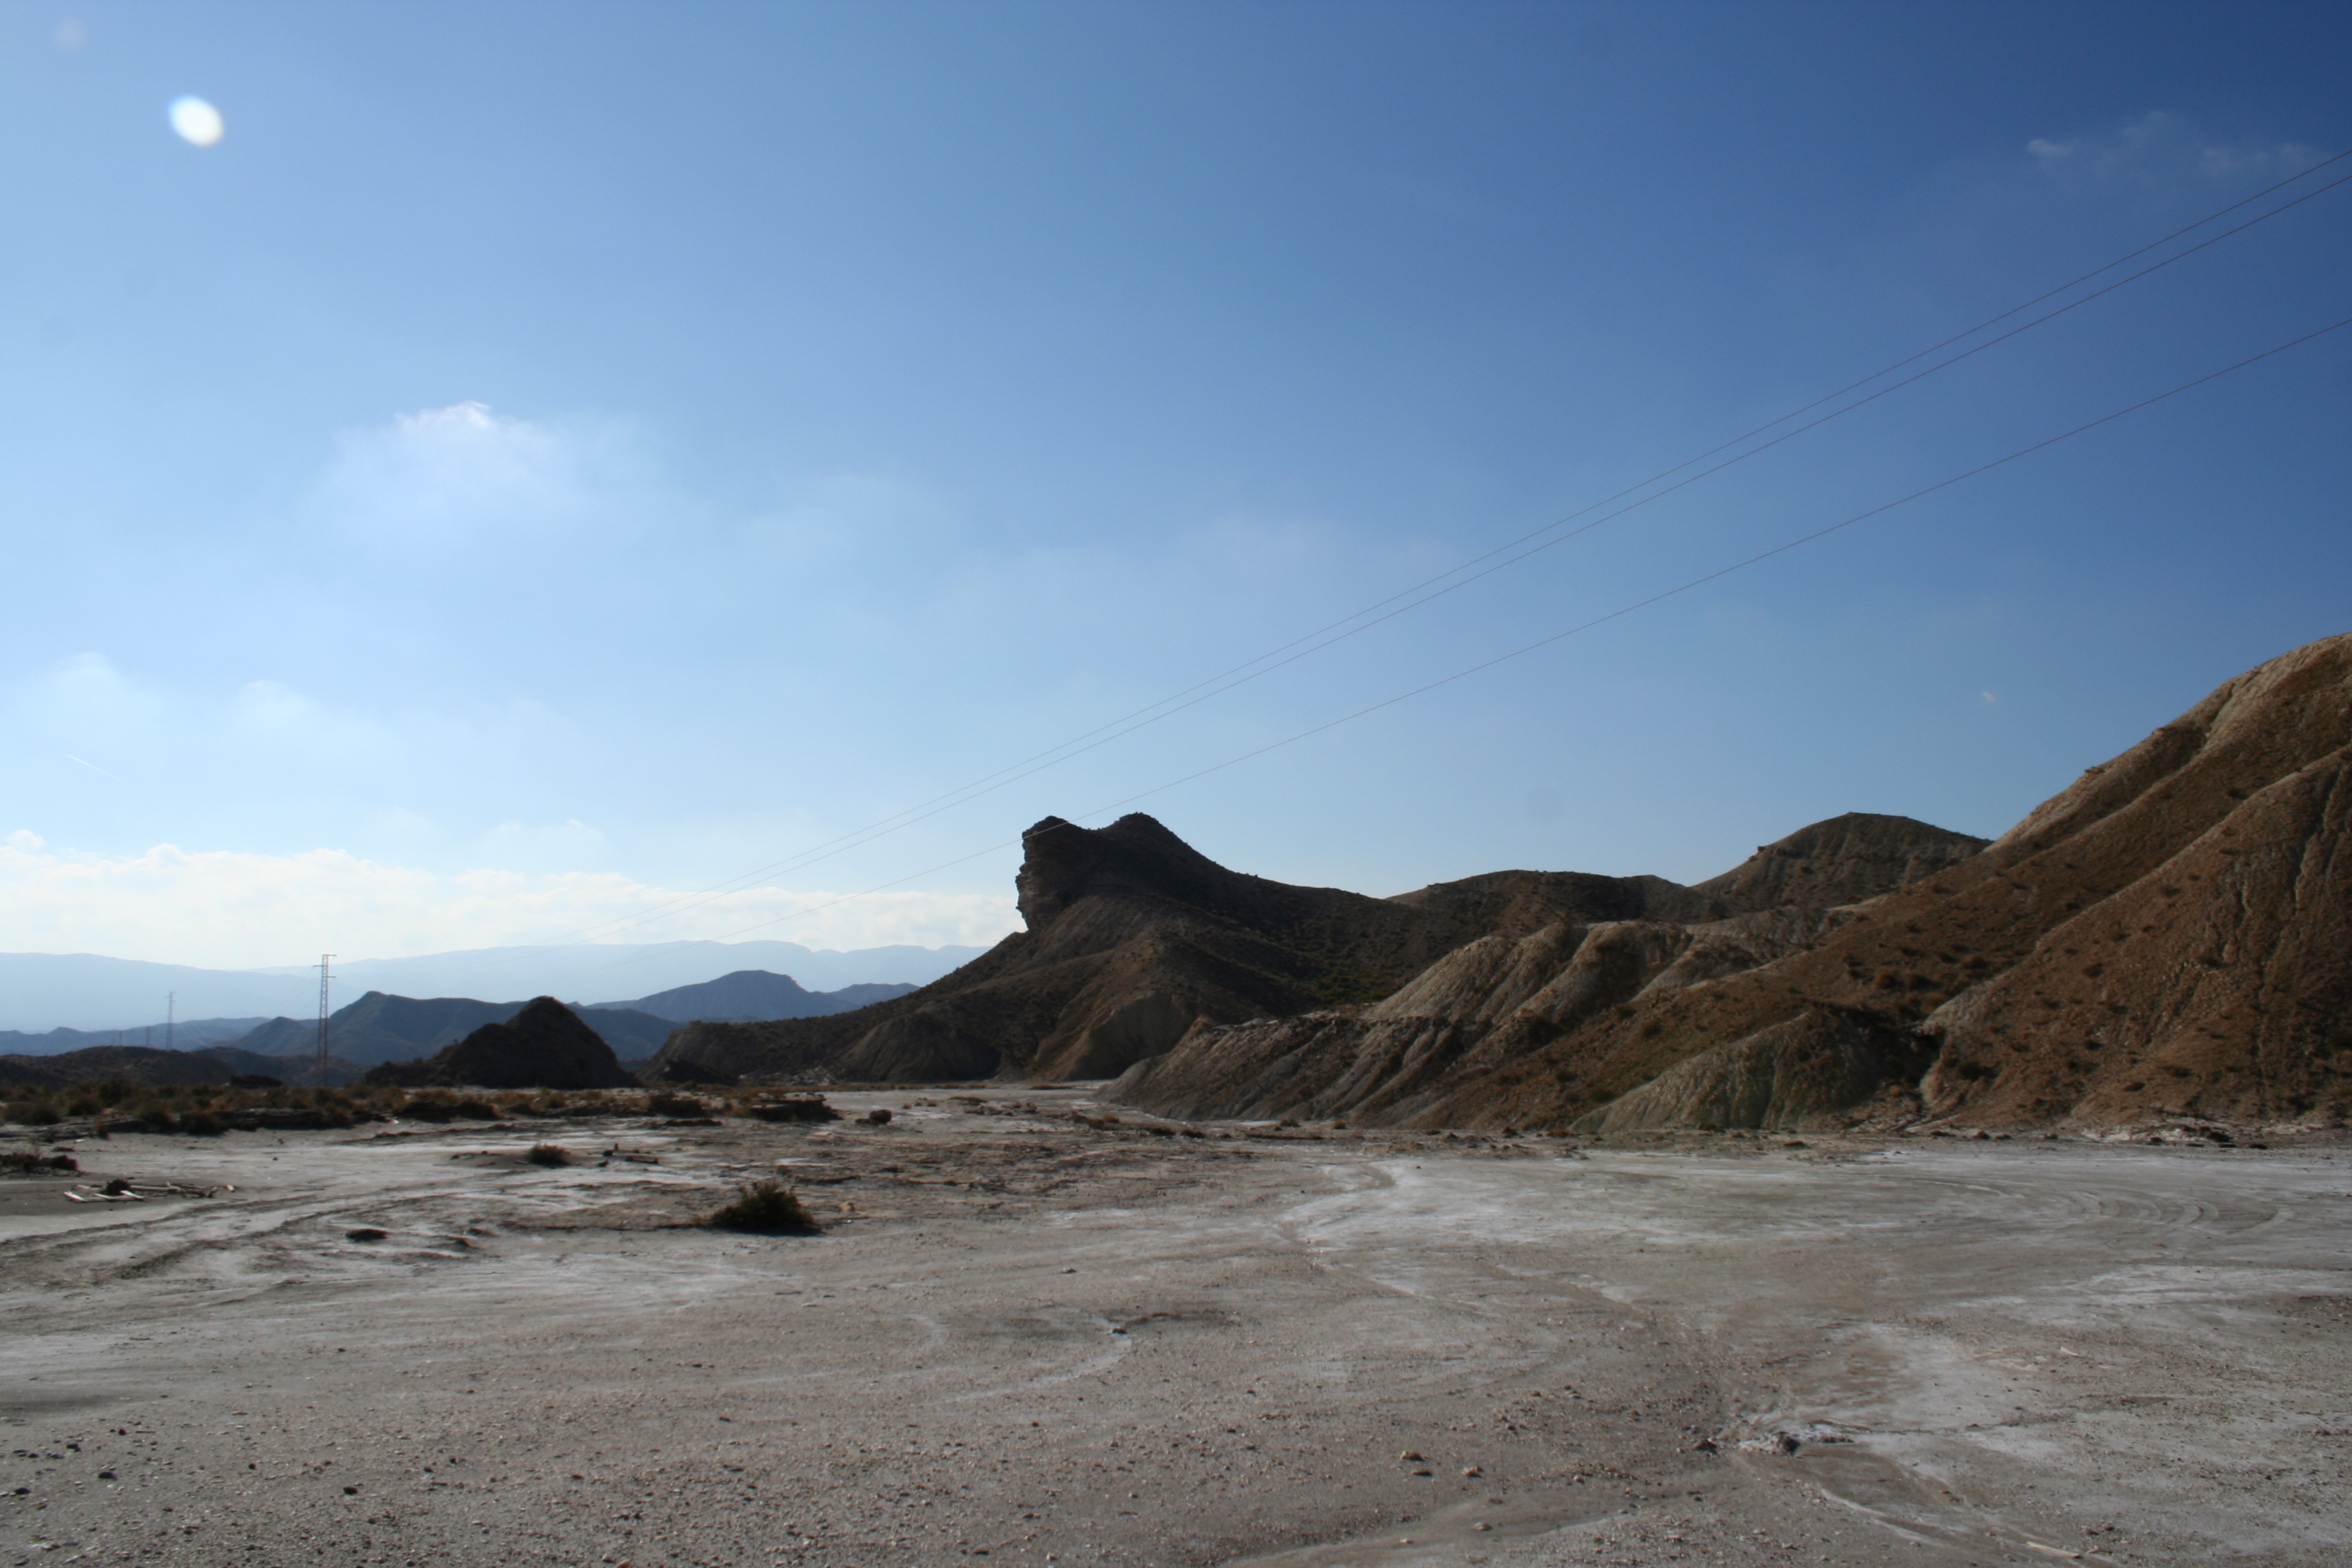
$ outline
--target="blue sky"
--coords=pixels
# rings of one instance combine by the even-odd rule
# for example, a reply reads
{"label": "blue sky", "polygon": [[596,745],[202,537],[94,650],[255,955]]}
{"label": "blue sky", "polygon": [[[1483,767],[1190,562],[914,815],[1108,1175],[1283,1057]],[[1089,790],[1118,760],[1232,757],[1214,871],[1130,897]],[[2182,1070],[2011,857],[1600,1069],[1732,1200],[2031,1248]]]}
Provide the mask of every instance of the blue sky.
{"label": "blue sky", "polygon": [[[247,965],[564,939],[767,936],[827,946],[987,941],[1011,926],[1012,839],[1038,816],[1088,814],[1874,505],[2349,314],[2347,186],[1821,429],[1240,690],[893,835],[681,911],[667,900],[774,862],[1099,725],[1675,463],[2352,145],[2352,15],[2327,5],[565,5],[0,6],[0,948]],[[1381,894],[1512,865],[1704,878],[1802,823],[1848,809],[1906,813],[1989,836],[2240,668],[2347,626],[2351,330],[1807,548],[1379,714],[1135,803],[1229,866]],[[165,122],[180,94],[216,103],[227,134],[200,149]]]}

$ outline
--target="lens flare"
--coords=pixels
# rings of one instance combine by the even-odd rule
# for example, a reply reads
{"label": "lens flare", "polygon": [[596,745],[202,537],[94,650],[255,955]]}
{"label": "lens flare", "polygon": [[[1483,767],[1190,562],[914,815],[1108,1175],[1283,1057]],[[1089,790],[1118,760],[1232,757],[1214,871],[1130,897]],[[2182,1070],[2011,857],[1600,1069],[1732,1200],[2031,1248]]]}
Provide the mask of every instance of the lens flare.
{"label": "lens flare", "polygon": [[193,96],[184,96],[173,101],[169,107],[168,117],[173,131],[190,143],[199,146],[210,146],[219,142],[225,133],[225,123],[219,111],[209,102]]}

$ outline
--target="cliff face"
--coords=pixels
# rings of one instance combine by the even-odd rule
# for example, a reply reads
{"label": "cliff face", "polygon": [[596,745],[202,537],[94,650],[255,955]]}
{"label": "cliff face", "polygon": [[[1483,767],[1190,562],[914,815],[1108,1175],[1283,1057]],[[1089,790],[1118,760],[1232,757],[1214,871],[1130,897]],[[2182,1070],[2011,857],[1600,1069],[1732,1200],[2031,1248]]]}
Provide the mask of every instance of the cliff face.
{"label": "cliff face", "polygon": [[1957,836],[1905,842],[1921,825],[1850,816],[1806,829],[1700,889],[1745,911],[1700,923],[1612,922],[1548,933],[1522,952],[1479,945],[1451,955],[1377,1008],[1192,1035],[1175,1052],[1130,1072],[1113,1091],[1131,1103],[1188,1114],[1340,1113],[1420,1124],[1811,1127],[1882,1119],[2104,1127],[2184,1115],[2251,1121],[2343,1117],[2352,1107],[2352,870],[2344,838],[2352,813],[2352,637],[2299,648],[2231,681],[2122,756],[2094,769],[1979,854]]}
{"label": "cliff face", "polygon": [[731,1080],[743,1074],[822,1074],[854,1082],[969,1079],[1012,1074],[1051,1079],[1108,1077],[1169,1050],[1197,1024],[1227,1024],[1381,997],[1454,949],[1494,932],[1517,938],[1563,918],[1698,918],[1725,911],[1722,902],[1660,879],[1517,871],[1490,874],[1384,900],[1337,889],[1297,887],[1231,871],[1198,853],[1150,816],[1135,814],[1097,831],[1048,816],[1028,831],[1016,888],[1027,929],[943,980],[905,997],[832,1018],[739,1026],[699,1026],[674,1036],[649,1070],[669,1078]]}

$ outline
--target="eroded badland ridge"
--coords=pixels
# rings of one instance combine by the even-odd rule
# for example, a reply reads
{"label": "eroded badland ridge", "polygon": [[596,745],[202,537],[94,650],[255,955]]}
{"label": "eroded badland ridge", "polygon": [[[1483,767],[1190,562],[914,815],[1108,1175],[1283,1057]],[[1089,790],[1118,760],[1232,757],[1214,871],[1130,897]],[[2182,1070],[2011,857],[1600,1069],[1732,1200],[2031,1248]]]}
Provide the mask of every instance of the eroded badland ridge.
{"label": "eroded badland ridge", "polygon": [[683,1082],[772,1074],[843,1081],[1118,1079],[1109,1098],[1164,1116],[1348,1118],[1387,1125],[1810,1128],[1960,1120],[1970,1124],[2120,1125],[2168,1116],[2255,1123],[2341,1115],[2352,1051],[2352,901],[2344,851],[2347,745],[2352,745],[2352,636],[2307,645],[2234,679],[2120,757],[2095,767],[1993,844],[1895,816],[1847,815],[1806,827],[1698,886],[1563,872],[1502,871],[1386,899],[1281,884],[1220,868],[1144,815],[1089,831],[1051,816],[1029,830],[1018,890],[1027,929],[948,977],[903,998],[831,1017],[758,1025],[693,1025],[672,1037],[653,1070]]}

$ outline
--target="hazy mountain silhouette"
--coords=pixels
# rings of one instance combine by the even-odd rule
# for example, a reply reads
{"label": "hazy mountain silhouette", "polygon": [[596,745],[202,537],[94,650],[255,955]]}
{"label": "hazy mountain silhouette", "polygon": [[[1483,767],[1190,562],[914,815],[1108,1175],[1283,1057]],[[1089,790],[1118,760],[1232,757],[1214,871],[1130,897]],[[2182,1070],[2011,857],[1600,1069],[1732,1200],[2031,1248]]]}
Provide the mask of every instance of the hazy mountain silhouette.
{"label": "hazy mountain silhouette", "polygon": [[761,970],[741,970],[709,982],[674,988],[626,1002],[591,1004],[588,1010],[600,1014],[615,1009],[629,1009],[678,1023],[698,1020],[761,1021],[823,1016],[849,1011],[915,991],[913,984],[851,985],[833,992],[809,991],[791,976]]}

